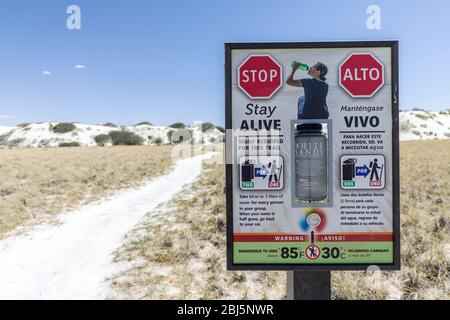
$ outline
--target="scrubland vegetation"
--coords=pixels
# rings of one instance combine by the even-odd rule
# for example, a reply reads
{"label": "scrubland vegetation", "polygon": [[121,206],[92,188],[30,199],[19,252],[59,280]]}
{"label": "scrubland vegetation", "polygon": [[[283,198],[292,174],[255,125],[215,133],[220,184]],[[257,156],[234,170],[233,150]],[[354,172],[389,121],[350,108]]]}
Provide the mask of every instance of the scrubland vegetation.
{"label": "scrubland vegetation", "polygon": [[[111,279],[115,292],[114,298],[161,299],[278,299],[286,297],[286,272],[227,272],[225,256],[225,215],[224,166],[219,164],[205,164],[205,171],[197,184],[188,189],[169,205],[169,209],[151,213],[143,224],[130,233],[125,244],[116,254],[116,261],[128,265],[124,272]],[[449,299],[450,285],[450,204],[450,139],[429,141],[410,141],[401,143],[401,237],[402,271],[381,272],[372,267],[370,271],[346,272],[332,272],[332,299]]]}
{"label": "scrubland vegetation", "polygon": [[24,149],[0,150],[0,217],[0,238],[18,226],[34,224],[62,211],[100,198],[113,190],[129,187],[136,186],[143,180],[164,174],[169,168],[171,164],[171,146],[165,146],[118,146],[108,148],[78,148]]}

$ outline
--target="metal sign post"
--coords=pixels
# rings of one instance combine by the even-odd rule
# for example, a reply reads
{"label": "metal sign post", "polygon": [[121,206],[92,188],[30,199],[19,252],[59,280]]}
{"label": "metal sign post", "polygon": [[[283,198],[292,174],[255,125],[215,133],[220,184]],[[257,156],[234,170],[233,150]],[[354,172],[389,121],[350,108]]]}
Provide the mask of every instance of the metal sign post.
{"label": "metal sign post", "polygon": [[331,300],[331,271],[287,271],[287,296],[288,300]]}

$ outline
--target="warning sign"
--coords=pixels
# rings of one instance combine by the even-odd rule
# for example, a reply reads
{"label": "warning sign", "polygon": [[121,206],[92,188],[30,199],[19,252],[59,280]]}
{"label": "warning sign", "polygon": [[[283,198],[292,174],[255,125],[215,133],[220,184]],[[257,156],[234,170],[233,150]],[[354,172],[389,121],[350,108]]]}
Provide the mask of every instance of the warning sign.
{"label": "warning sign", "polygon": [[243,92],[253,99],[266,99],[271,97],[282,85],[282,71],[281,67],[276,60],[269,55],[250,55],[241,65],[238,70],[238,84]]}
{"label": "warning sign", "polygon": [[365,270],[368,266],[376,265],[381,269],[399,269],[399,178],[398,77],[397,41],[368,42],[226,44],[226,146],[227,240],[227,264],[229,270]]}
{"label": "warning sign", "polygon": [[384,65],[371,53],[351,53],[339,67],[339,84],[353,97],[371,97],[384,85]]}

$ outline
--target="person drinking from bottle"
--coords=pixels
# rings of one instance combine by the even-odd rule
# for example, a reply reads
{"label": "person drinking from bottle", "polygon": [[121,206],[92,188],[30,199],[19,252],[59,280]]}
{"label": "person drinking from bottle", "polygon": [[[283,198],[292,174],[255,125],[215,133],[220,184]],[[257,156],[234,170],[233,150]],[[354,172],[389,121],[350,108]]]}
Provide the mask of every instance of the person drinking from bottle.
{"label": "person drinking from bottle", "polygon": [[[328,85],[325,81],[328,70],[327,66],[321,62],[317,62],[314,66],[310,67],[295,61],[292,64],[292,70],[286,82],[287,85],[304,88],[304,96],[300,96],[298,100],[298,119],[328,119],[329,115],[326,99],[328,92]],[[294,79],[294,75],[299,67],[307,72],[312,78]]]}

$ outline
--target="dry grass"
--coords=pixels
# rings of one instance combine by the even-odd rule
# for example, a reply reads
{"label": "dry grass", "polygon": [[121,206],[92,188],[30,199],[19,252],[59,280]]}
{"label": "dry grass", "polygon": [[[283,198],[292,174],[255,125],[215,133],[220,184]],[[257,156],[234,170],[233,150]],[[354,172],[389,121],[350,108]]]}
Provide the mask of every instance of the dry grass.
{"label": "dry grass", "polygon": [[[285,298],[285,272],[227,272],[225,265],[225,227],[224,174],[223,165],[208,165],[200,181],[191,189],[187,189],[171,205],[169,211],[153,212],[142,225],[130,233],[126,243],[117,253],[116,262],[124,263],[128,269],[111,280],[116,290],[113,298],[160,299],[275,299]],[[402,270],[398,272],[332,272],[333,299],[449,299],[449,269],[450,247],[449,237],[450,169],[450,140],[442,141],[414,141],[401,143],[401,184]]]}
{"label": "dry grass", "polygon": [[449,239],[450,219],[450,140],[435,140],[433,141],[410,141],[401,143],[401,242],[402,270],[397,272],[333,272],[333,294],[335,299],[450,299],[450,243]]}
{"label": "dry grass", "polygon": [[114,298],[155,299],[280,299],[285,297],[285,281],[283,272],[227,272],[225,264],[226,238],[224,178],[224,165],[215,163],[204,164],[205,170],[198,182],[177,197],[168,210],[151,213],[140,227],[130,232],[125,245],[117,252],[116,262],[125,263],[127,270],[111,280],[115,290]]}
{"label": "dry grass", "polygon": [[108,148],[67,148],[0,150],[0,238],[17,227],[36,223],[48,218],[52,215],[90,201],[99,199],[111,190],[134,186],[143,180],[163,174],[171,164],[171,152],[172,148],[168,146],[150,147],[137,146],[123,147],[118,147]]}
{"label": "dry grass", "polygon": [[[205,170],[200,180],[191,188],[187,188],[171,204],[169,209],[150,213],[142,224],[130,233],[124,246],[117,252],[116,261],[125,264],[126,270],[110,281],[116,289],[113,298],[176,299],[272,299],[285,298],[285,272],[227,272],[225,266],[225,221],[224,168],[222,164],[205,164]],[[434,141],[413,141],[401,143],[401,193],[402,271],[395,272],[332,272],[333,299],[449,299],[450,233],[450,140]],[[104,196],[111,190],[138,185],[144,179],[163,174],[170,165],[171,147],[136,147],[0,150],[0,238],[18,226],[35,223],[56,213]]]}

